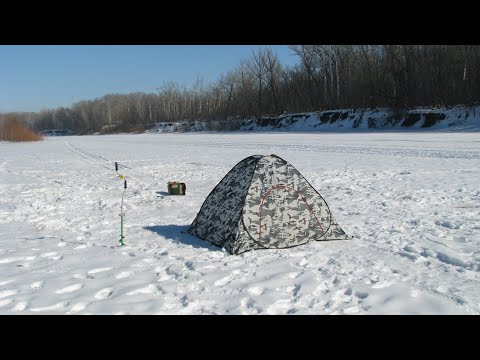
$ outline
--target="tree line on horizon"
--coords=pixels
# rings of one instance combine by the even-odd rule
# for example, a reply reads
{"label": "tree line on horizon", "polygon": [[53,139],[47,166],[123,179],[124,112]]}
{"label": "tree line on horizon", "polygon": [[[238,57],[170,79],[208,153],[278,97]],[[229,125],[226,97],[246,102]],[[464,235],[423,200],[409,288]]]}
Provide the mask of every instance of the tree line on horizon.
{"label": "tree line on horizon", "polygon": [[107,129],[122,129],[160,122],[203,120],[228,120],[342,108],[390,107],[396,109],[407,109],[417,106],[441,106],[446,107],[458,104],[472,104],[480,100],[480,45],[291,45],[290,50],[299,60],[295,66],[283,66],[277,55],[268,47],[259,48],[228,73],[220,75],[217,81],[208,84],[199,76],[191,87],[180,86],[175,82],[165,82],[153,93],[108,94],[96,99],[77,102],[70,107],[63,107],[22,115],[23,119],[35,130],[69,128],[80,134],[94,133]]}

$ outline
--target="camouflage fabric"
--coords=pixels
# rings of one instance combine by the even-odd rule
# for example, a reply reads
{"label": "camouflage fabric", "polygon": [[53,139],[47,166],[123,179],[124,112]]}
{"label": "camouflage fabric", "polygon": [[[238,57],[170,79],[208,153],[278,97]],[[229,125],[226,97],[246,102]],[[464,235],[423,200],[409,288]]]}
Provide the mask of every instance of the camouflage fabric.
{"label": "camouflage fabric", "polygon": [[257,161],[263,157],[260,155],[246,158],[233,167],[212,191],[204,202],[199,212],[187,232],[209,241],[218,246],[223,246],[230,234],[235,230],[242,212],[243,205]]}
{"label": "camouflage fabric", "polygon": [[243,160],[233,168],[208,196],[187,232],[224,248],[232,254],[238,254],[255,249],[286,248],[300,245],[315,240],[344,240],[349,238],[335,221],[325,201],[300,173],[290,164],[276,155],[265,156],[255,155]]}

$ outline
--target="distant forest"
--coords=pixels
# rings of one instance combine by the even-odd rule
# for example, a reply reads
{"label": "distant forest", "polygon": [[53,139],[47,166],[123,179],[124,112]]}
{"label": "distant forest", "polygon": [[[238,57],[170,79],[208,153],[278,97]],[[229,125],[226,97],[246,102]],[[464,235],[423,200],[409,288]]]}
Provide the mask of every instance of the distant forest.
{"label": "distant forest", "polygon": [[282,114],[344,108],[389,107],[396,109],[407,109],[417,106],[436,106],[447,107],[457,104],[472,105],[480,100],[480,45],[296,45],[289,48],[300,60],[297,66],[288,67],[281,64],[277,55],[268,47],[260,48],[228,73],[220,75],[216,82],[207,84],[199,77],[190,88],[180,86],[174,82],[160,83],[156,93],[109,94],[97,99],[78,102],[69,107],[50,109],[36,113],[22,114],[23,119],[35,130],[54,129],[71,129],[80,134],[139,128],[146,124],[161,122],[203,120],[231,120],[264,116],[274,116]]}

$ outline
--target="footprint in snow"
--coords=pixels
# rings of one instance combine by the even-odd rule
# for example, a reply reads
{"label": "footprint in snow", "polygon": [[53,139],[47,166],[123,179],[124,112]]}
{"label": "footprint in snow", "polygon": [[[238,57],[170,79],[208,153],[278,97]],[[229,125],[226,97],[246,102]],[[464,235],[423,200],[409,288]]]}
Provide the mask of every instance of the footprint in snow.
{"label": "footprint in snow", "polygon": [[348,307],[344,309],[343,310],[343,314],[354,314],[358,313],[363,309],[357,305],[353,305],[355,306]]}
{"label": "footprint in snow", "polygon": [[14,301],[11,299],[2,299],[4,300],[0,300],[0,307],[2,307],[8,305]]}
{"label": "footprint in snow", "polygon": [[90,274],[75,274],[73,277],[77,279],[95,279],[95,276]]}
{"label": "footprint in snow", "polygon": [[69,305],[69,303],[68,301],[64,301],[53,305],[44,307],[33,308],[29,309],[34,312],[41,312],[46,311],[57,310],[65,308]]}
{"label": "footprint in snow", "polygon": [[165,270],[166,275],[170,276],[176,279],[180,278],[181,277],[183,273],[182,268],[176,265],[169,265]]}
{"label": "footprint in snow", "polygon": [[130,271],[124,271],[126,272],[122,272],[114,277],[117,279],[119,279],[127,277],[131,275],[133,273]]}
{"label": "footprint in snow", "polygon": [[2,286],[10,283],[16,281],[14,280],[5,280],[7,281],[0,282],[0,286]]}
{"label": "footprint in snow", "polygon": [[45,281],[38,281],[33,283],[29,286],[33,289],[39,289],[43,286],[44,282]]}
{"label": "footprint in snow", "polygon": [[262,312],[262,308],[256,304],[255,300],[247,297],[248,298],[243,298],[240,303],[243,310],[245,314],[258,314]]}
{"label": "footprint in snow", "polygon": [[232,280],[231,274],[227,276],[222,278],[216,281],[215,281],[214,285],[217,286],[223,286],[231,282]]}
{"label": "footprint in snow", "polygon": [[57,255],[57,252],[49,252],[47,253],[42,254],[39,256],[44,257],[51,257]]}
{"label": "footprint in snow", "polygon": [[267,313],[272,315],[283,314],[292,314],[295,312],[295,308],[292,305],[291,300],[282,299],[277,301],[273,304],[269,306],[266,310]]}
{"label": "footprint in snow", "polygon": [[298,285],[294,285],[288,286],[285,288],[285,290],[290,293],[295,297],[296,297],[301,288],[301,285],[296,284]]}
{"label": "footprint in snow", "polygon": [[93,274],[101,272],[108,271],[113,269],[113,267],[105,267],[103,268],[99,268],[93,269],[89,271],[88,270],[88,274]]}
{"label": "footprint in snow", "polygon": [[45,257],[49,259],[56,260],[61,260],[63,259],[63,255],[58,255],[58,253],[54,252],[49,252],[51,253],[46,253],[39,256],[44,257]]}
{"label": "footprint in snow", "polygon": [[167,281],[173,279],[173,277],[169,275],[163,270],[155,270],[157,278],[158,277],[158,282],[163,281]]}
{"label": "footprint in snow", "polygon": [[358,298],[362,300],[368,297],[370,295],[366,292],[359,291],[355,291],[354,295]]}
{"label": "footprint in snow", "polygon": [[286,279],[294,279],[298,277],[301,273],[299,272],[291,272],[284,275],[285,280]]}
{"label": "footprint in snow", "polygon": [[0,260],[0,264],[4,264],[13,262],[18,261],[24,260],[24,257],[11,257],[13,258],[8,258],[2,259]]}
{"label": "footprint in snow", "polygon": [[112,294],[114,289],[113,287],[111,288],[105,288],[97,292],[94,296],[95,298],[99,300],[103,300],[109,298]]}
{"label": "footprint in snow", "polygon": [[56,290],[55,293],[58,294],[62,294],[74,292],[82,288],[83,288],[84,285],[79,283],[78,284],[74,284],[61,289]]}
{"label": "footprint in snow", "polygon": [[89,304],[89,302],[81,302],[74,304],[69,312],[66,313],[68,314],[72,314],[77,313],[84,310]]}
{"label": "footprint in snow", "polygon": [[302,259],[298,264],[299,266],[308,268],[309,266],[310,268],[308,260],[304,259]]}
{"label": "footprint in snow", "polygon": [[414,253],[405,251],[401,250],[403,251],[398,251],[397,254],[401,256],[409,259],[414,261],[418,258]]}
{"label": "footprint in snow", "polygon": [[372,284],[372,288],[376,289],[387,288],[391,286],[394,282],[395,281],[381,281],[377,283],[376,282],[373,286]]}
{"label": "footprint in snow", "polygon": [[14,308],[11,309],[12,312],[20,312],[25,310],[27,306],[27,302],[25,301],[21,301],[16,304]]}
{"label": "footprint in snow", "polygon": [[345,289],[347,290],[343,290],[341,289],[337,291],[336,292],[332,297],[332,300],[336,303],[348,303],[352,301],[352,289],[350,288]]}
{"label": "footprint in snow", "polygon": [[264,291],[264,289],[262,287],[256,286],[248,289],[246,290],[251,294],[257,296],[261,295]]}
{"label": "footprint in snow", "polygon": [[158,293],[161,289],[155,285],[153,284],[149,284],[148,286],[141,288],[137,289],[127,293],[126,295],[130,296],[134,295],[145,294],[153,294]]}
{"label": "footprint in snow", "polygon": [[194,271],[195,269],[195,268],[192,262],[188,260],[189,261],[185,261],[184,264],[185,268],[189,270]]}

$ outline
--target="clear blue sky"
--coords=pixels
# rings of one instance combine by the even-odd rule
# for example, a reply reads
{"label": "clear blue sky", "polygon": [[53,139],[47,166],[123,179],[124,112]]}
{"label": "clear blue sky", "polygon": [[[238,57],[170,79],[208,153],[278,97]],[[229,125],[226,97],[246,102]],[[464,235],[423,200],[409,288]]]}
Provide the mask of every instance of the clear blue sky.
{"label": "clear blue sky", "polygon": [[[100,45],[92,46],[69,45],[41,46],[0,46],[0,112],[21,111],[38,111],[42,109],[69,106],[78,101],[94,99],[110,93],[153,92],[166,81],[175,81],[181,85],[190,86],[199,75],[208,83],[215,81],[221,74],[233,69],[244,59],[248,58],[258,46],[240,45],[197,45],[187,46],[183,45],[121,46]],[[269,46],[277,53],[283,65],[292,65],[298,62],[287,46]]]}

